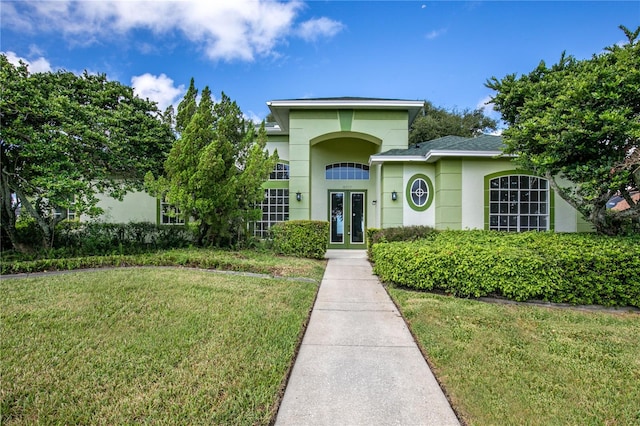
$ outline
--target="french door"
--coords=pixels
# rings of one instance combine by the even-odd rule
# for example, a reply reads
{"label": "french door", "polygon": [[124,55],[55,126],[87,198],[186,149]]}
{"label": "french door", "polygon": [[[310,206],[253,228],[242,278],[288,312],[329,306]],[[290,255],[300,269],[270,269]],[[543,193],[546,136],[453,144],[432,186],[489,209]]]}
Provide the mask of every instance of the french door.
{"label": "french door", "polygon": [[361,249],[366,248],[365,243],[366,191],[359,191],[331,190],[329,193],[329,219],[330,225],[329,248],[348,248]]}

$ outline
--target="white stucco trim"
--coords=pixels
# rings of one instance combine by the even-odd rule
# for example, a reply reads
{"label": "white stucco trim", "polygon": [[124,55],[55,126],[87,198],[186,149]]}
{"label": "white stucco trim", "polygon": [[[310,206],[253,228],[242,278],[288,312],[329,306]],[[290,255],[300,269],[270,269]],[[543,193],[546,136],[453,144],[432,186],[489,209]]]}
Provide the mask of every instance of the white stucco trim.
{"label": "white stucco trim", "polygon": [[499,158],[513,158],[517,155],[509,154],[505,154],[501,151],[474,151],[452,150],[430,150],[425,156],[419,155],[408,156],[398,155],[374,155],[370,157],[369,162],[370,165],[377,164],[382,164],[386,162],[422,162],[433,163],[444,157],[486,158],[496,159]]}
{"label": "white stucco trim", "polygon": [[283,108],[311,108],[315,109],[320,108],[334,109],[347,107],[351,108],[400,109],[416,108],[421,109],[424,105],[424,101],[397,100],[389,99],[364,99],[306,99],[278,100],[268,101],[267,104],[270,107]]}
{"label": "white stucco trim", "polygon": [[373,165],[382,164],[386,162],[425,162],[425,157],[420,155],[414,156],[382,156],[376,155],[374,156],[370,156],[369,165]]}
{"label": "white stucco trim", "polygon": [[284,134],[288,134],[289,130],[289,114],[291,109],[344,109],[397,110],[409,111],[409,126],[424,106],[424,101],[417,101],[385,99],[360,99],[356,98],[334,99],[328,98],[326,99],[307,99],[277,100],[269,101],[266,103],[279,125],[279,130],[272,130],[273,133]]}
{"label": "white stucco trim", "polygon": [[444,157],[464,157],[487,158],[494,158],[499,157],[512,158],[516,156],[511,154],[506,154],[501,151],[473,151],[451,150],[430,150],[424,157],[425,161],[430,162],[435,162]]}

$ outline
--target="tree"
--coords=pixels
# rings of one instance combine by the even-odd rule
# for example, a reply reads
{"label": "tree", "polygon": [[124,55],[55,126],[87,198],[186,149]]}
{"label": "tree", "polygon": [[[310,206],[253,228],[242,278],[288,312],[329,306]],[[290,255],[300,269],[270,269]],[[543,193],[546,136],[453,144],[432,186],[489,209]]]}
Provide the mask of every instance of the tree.
{"label": "tree", "polygon": [[456,110],[449,111],[443,108],[435,107],[431,102],[425,101],[422,115],[416,118],[413,123],[409,135],[409,142],[411,145],[449,135],[456,136],[470,137],[477,136],[483,133],[497,129],[497,122],[489,117],[485,116],[482,109],[476,109],[474,110],[466,109],[460,112]]}
{"label": "tree", "polygon": [[[629,42],[622,46],[614,45],[586,60],[578,60],[563,53],[558,63],[549,68],[542,62],[530,73],[517,78],[514,73],[499,80],[493,77],[487,81],[486,86],[496,91],[493,103],[509,127],[503,134],[507,153],[516,154],[520,166],[548,179],[556,192],[591,222],[599,233],[612,235],[621,233],[630,228],[640,232],[640,205],[631,198],[631,191],[640,188],[640,157],[638,153],[638,143],[640,139],[640,45],[637,41],[640,27],[633,32],[621,26]],[[623,212],[607,211],[605,203],[615,195],[621,195],[631,207]]]}
{"label": "tree", "polygon": [[73,209],[78,214],[96,215],[102,212],[96,206],[98,193],[104,193],[119,199],[129,190],[142,189],[144,174],[148,171],[156,171],[160,169],[174,138],[170,127],[162,123],[155,103],[135,97],[132,89],[117,82],[107,80],[104,75],[91,75],[85,72],[81,77],[65,71],[30,74],[26,65],[13,66],[4,55],[0,55],[2,96],[0,103],[1,120],[0,137],[1,170],[0,177],[0,206],[2,213],[2,231],[10,240],[14,247],[18,247],[15,228],[19,200],[21,213],[32,217],[41,231],[45,248],[51,245],[55,227],[66,216],[53,214],[55,209]]}
{"label": "tree", "polygon": [[210,89],[206,86],[201,94],[201,102],[197,103],[197,92],[192,79],[190,87],[178,107],[176,127],[180,134],[165,163],[165,174],[157,178],[148,173],[147,186],[151,192],[163,197],[178,208],[183,215],[193,218],[198,225],[198,244],[229,245],[243,237],[246,232],[248,222],[258,218],[255,206],[262,201],[264,194],[261,184],[267,179],[277,160],[277,154],[269,155],[266,149],[266,131],[263,123],[257,131],[254,124],[245,120],[237,104],[223,93],[219,103],[212,102]]}
{"label": "tree", "polygon": [[265,122],[270,123],[275,123],[276,121],[274,114],[271,112],[269,112],[265,118]]}

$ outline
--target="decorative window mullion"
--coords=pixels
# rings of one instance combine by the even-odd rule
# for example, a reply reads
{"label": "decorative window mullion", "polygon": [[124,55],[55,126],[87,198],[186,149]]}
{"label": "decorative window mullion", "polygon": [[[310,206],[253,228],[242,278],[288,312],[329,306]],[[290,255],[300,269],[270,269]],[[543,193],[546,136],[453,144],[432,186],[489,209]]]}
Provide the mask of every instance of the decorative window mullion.
{"label": "decorative window mullion", "polygon": [[521,231],[535,230],[542,231],[550,229],[551,201],[548,182],[543,178],[528,175],[513,174],[488,177],[486,182],[488,194],[487,202],[488,228],[494,230]]}

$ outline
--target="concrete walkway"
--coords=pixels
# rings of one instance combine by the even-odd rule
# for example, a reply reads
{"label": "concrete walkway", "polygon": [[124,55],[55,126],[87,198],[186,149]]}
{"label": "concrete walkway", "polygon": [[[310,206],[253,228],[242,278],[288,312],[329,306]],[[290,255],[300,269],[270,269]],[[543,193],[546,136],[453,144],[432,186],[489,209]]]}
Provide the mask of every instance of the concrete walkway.
{"label": "concrete walkway", "polygon": [[327,255],[329,260],[300,350],[292,371],[276,420],[277,425],[460,425],[455,415],[395,306],[371,269],[365,251],[342,251],[330,250]]}

